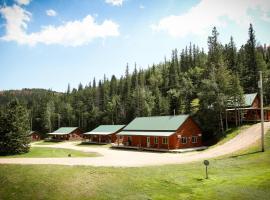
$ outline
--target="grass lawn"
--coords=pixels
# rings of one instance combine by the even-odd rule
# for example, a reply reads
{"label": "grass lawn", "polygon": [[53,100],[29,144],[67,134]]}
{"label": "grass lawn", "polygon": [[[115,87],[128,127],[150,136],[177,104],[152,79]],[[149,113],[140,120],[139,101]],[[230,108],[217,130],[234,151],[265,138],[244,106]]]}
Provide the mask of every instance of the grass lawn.
{"label": "grass lawn", "polygon": [[[6,156],[0,156],[0,159],[9,157],[10,158],[33,158],[40,157],[38,158],[44,157],[48,158],[53,157],[68,157],[68,154],[71,154],[71,157],[92,157],[99,156],[97,153],[83,152],[75,150],[67,149],[54,148],[42,147],[31,147],[30,151],[27,153],[18,155]],[[1,194],[0,196],[1,198]]]}
{"label": "grass lawn", "polygon": [[224,136],[225,134],[225,136],[220,139],[216,144],[209,147],[210,148],[212,148],[225,143],[226,142],[230,140],[236,136],[242,131],[250,127],[252,125],[244,125],[240,127],[230,128],[226,131],[225,132]]}
{"label": "grass lawn", "polygon": [[205,169],[202,162],[180,165],[172,165],[151,167],[133,168],[115,168],[75,166],[37,165],[0,165],[0,199],[76,199],[80,200],[89,199],[126,199],[130,200],[155,199],[163,200],[170,199],[217,199],[226,200],[230,199],[241,200],[263,200],[270,199],[270,132],[266,137],[266,152],[262,153],[257,152],[259,148],[258,146],[254,147],[229,157],[210,160],[209,173],[209,179],[204,179],[204,175]]}

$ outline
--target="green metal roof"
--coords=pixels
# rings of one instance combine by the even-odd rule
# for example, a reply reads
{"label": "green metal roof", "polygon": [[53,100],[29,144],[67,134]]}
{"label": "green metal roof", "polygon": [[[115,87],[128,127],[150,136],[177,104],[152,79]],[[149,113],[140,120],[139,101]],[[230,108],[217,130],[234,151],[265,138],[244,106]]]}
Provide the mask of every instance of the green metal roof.
{"label": "green metal roof", "polygon": [[124,125],[101,125],[99,126],[90,132],[85,133],[83,134],[90,135],[106,135],[114,133],[120,130],[124,127],[126,126]]}
{"label": "green metal roof", "polygon": [[72,132],[78,128],[79,127],[62,127],[58,129],[52,133],[49,134],[62,134],[62,135],[71,133]]}
{"label": "green metal roof", "polygon": [[252,104],[255,99],[257,95],[257,93],[253,93],[251,94],[245,94],[244,97],[244,106],[252,106]]}
{"label": "green metal roof", "polygon": [[243,103],[241,106],[240,104],[233,101],[233,99],[229,99],[228,102],[228,106],[227,106],[228,108],[241,107],[251,107],[253,102],[255,99],[257,95],[257,93],[252,93],[250,94],[244,94],[243,97]]}
{"label": "green metal roof", "polygon": [[145,132],[147,131],[123,131],[117,134],[118,135],[135,136],[133,135],[138,136],[161,136],[165,137],[166,136],[170,136],[176,132],[172,131],[174,132],[170,131],[165,131],[167,132],[163,131],[162,132],[154,131],[156,132],[150,131]]}
{"label": "green metal roof", "polygon": [[190,115],[178,115],[174,116],[163,116],[143,117],[137,117],[124,128],[123,131],[132,130],[139,130],[144,131],[142,130],[149,131],[174,131],[178,129],[186,120],[189,116]]}

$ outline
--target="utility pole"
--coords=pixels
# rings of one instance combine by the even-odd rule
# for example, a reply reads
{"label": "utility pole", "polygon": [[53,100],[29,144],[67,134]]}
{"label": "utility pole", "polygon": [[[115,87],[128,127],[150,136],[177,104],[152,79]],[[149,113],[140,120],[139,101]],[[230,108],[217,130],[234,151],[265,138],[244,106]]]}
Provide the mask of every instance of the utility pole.
{"label": "utility pole", "polygon": [[260,94],[260,104],[261,110],[260,108],[261,112],[261,149],[262,147],[261,151],[264,152],[264,116],[263,101],[263,91],[262,76],[262,71],[259,71],[260,78],[259,82]]}

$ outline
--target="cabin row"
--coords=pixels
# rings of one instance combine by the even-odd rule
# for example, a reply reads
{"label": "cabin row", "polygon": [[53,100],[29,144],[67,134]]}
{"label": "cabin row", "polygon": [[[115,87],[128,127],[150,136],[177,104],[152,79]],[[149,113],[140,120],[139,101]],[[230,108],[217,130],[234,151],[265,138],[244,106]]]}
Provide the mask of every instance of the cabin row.
{"label": "cabin row", "polygon": [[[177,149],[198,147],[202,146],[202,131],[196,122],[188,115],[179,115],[175,116],[166,116],[144,117],[140,117],[136,118],[127,125],[101,125],[89,132],[82,133],[80,129],[76,127],[63,127],[49,134],[50,138],[53,140],[82,140],[85,142],[102,144],[111,143],[114,147],[135,148],[162,149]],[[242,122],[253,122],[260,121],[260,99],[258,93],[244,94],[244,103],[240,106],[229,102],[229,106],[226,110],[226,121],[230,123],[236,122],[237,125]],[[270,109],[264,108],[264,121],[270,121]],[[41,138],[34,132],[32,132],[31,136],[33,140],[37,140]]]}
{"label": "cabin row", "polygon": [[136,118],[127,125],[101,125],[89,132],[82,133],[80,129],[76,127],[63,127],[49,134],[50,138],[53,140],[82,140],[85,142],[103,144],[111,143],[115,147],[146,149],[155,149],[166,150],[197,147],[202,146],[202,131],[196,122],[188,115],[178,115],[176,116],[163,116],[141,117]]}

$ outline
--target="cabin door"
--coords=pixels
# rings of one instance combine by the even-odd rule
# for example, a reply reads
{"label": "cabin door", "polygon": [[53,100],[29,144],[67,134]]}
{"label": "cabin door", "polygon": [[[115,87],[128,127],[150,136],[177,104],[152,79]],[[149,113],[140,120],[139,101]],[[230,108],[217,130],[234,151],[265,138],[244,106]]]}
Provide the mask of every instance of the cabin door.
{"label": "cabin door", "polygon": [[147,146],[149,149],[150,145],[150,137],[147,137]]}

